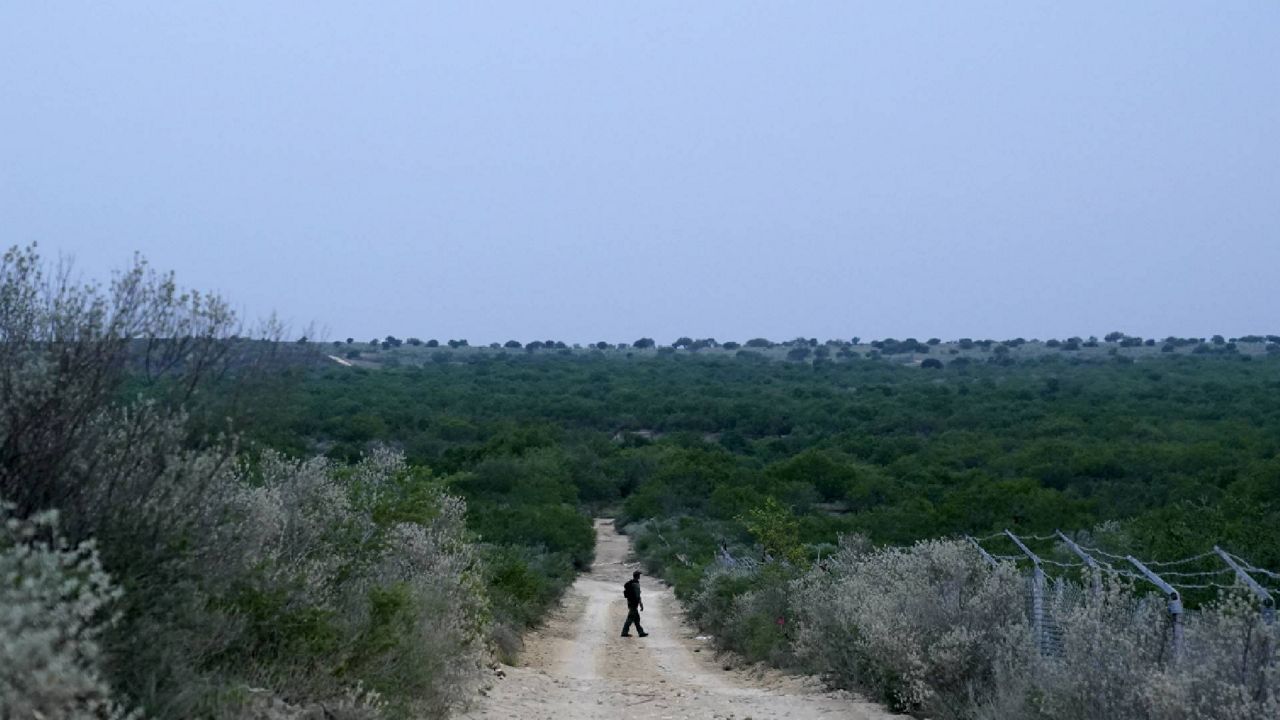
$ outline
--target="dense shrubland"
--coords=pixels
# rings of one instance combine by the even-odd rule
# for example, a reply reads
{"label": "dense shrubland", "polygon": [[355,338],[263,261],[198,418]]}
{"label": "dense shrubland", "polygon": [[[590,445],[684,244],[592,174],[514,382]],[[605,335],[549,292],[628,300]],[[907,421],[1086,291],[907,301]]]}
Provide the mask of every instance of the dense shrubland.
{"label": "dense shrubland", "polygon": [[735,554],[748,548],[729,544],[711,564],[699,567],[687,562],[700,534],[719,535],[686,521],[640,523],[631,529],[655,570],[673,578],[691,619],[716,637],[719,646],[749,659],[818,674],[834,685],[856,690],[918,717],[983,720],[1104,720],[1118,717],[1154,720],[1273,718],[1280,709],[1280,626],[1266,624],[1256,602],[1241,594],[1227,593],[1185,615],[1185,643],[1182,657],[1172,657],[1169,622],[1163,600],[1131,585],[1108,583],[1094,602],[1078,583],[1047,597],[1047,612],[1056,628],[1057,646],[1045,655],[1034,643],[1027,612],[1027,576],[1008,562],[991,568],[967,542],[941,540],[876,548],[860,536],[844,536],[838,546],[808,546],[801,561],[758,561]]}
{"label": "dense shrubland", "polygon": [[1061,634],[1060,647],[1044,655],[1033,644],[1023,611],[1025,578],[1007,564],[991,570],[965,543],[928,541],[908,547],[872,551],[848,546],[791,582],[789,596],[798,628],[793,641],[797,666],[822,673],[837,684],[873,692],[901,709],[933,718],[1037,719],[1148,718],[1154,720],[1274,717],[1280,708],[1280,628],[1265,623],[1257,605],[1231,593],[1187,616],[1186,642],[1182,657],[1172,658],[1169,625],[1162,603],[1124,585],[1109,585],[1095,602],[1051,594],[1048,608]]}
{"label": "dense shrubland", "polygon": [[[1280,543],[1264,529],[1280,523],[1280,358],[1161,357],[1131,364],[1074,363],[1057,356],[1009,365],[985,363],[933,372],[865,360],[813,365],[687,355],[625,359],[583,354],[565,356],[513,353],[379,371],[337,367],[296,373],[255,409],[248,435],[255,443],[299,454],[321,452],[341,461],[357,457],[375,442],[402,448],[410,464],[427,466],[467,499],[537,516],[545,507],[619,507],[626,521],[687,515],[724,524],[727,539],[751,539],[737,518],[772,497],[794,512],[804,542],[833,542],[838,533],[863,533],[874,543],[902,543],[961,532],[1073,530],[1112,520],[1122,524],[1130,551],[1151,559],[1183,556],[1205,550],[1210,538],[1263,566],[1280,566]],[[533,543],[569,549],[551,538]],[[714,542],[694,559],[708,559]],[[479,511],[468,522],[485,522]]]}
{"label": "dense shrubland", "polygon": [[[259,443],[343,459],[358,457],[373,442],[401,447],[412,464],[430,466],[474,508],[467,520],[507,570],[487,577],[494,606],[535,608],[570,578],[591,536],[547,527],[577,507],[616,509],[650,568],[674,583],[691,616],[723,646],[751,659],[812,670],[926,717],[1105,717],[1104,707],[1126,708],[1132,717],[1168,718],[1211,697],[1219,718],[1266,712],[1276,683],[1264,664],[1257,613],[1205,595],[1188,627],[1188,671],[1162,662],[1163,606],[1117,587],[1104,605],[1059,608],[1064,654],[1046,659],[1033,652],[1026,629],[1023,580],[1006,567],[992,572],[968,546],[924,539],[1009,529],[1025,533],[1105,527],[1108,547],[1152,559],[1184,557],[1220,544],[1264,567],[1280,567],[1280,422],[1280,360],[1266,353],[1241,356],[1225,341],[1209,353],[1165,353],[1121,334],[1107,340],[1072,338],[1078,347],[1152,351],[1144,357],[1075,361],[1072,352],[1031,355],[1026,342],[882,343],[875,350],[935,354],[946,362],[924,369],[853,357],[842,344],[748,342],[753,350],[833,349],[810,363],[786,363],[751,354],[693,354],[694,341],[659,356],[575,352],[472,352],[392,369],[335,368],[295,374],[248,435]],[[1089,642],[1115,640],[1107,665],[1090,659]]]}
{"label": "dense shrubland", "polygon": [[354,463],[290,459],[265,448],[246,455],[221,419],[238,412],[232,387],[253,388],[276,344],[236,339],[236,321],[219,300],[185,292],[138,262],[106,288],[74,283],[66,272],[49,277],[34,250],[14,249],[0,261],[0,589],[0,717],[101,717],[139,713],[155,717],[246,717],[267,700],[281,700],[300,711],[319,703],[332,715],[351,717],[439,716],[471,699],[486,652],[489,616],[483,570],[465,523],[464,503],[426,473],[407,466],[400,453],[372,448]]}
{"label": "dense shrubland", "polygon": [[[360,348],[383,356],[381,370],[309,364],[306,345],[245,340],[222,301],[188,293],[138,264],[104,290],[44,276],[34,252],[10,251],[0,271],[0,496],[9,504],[0,547],[4,615],[0,624],[0,713],[98,716],[140,710],[157,717],[251,715],[266,696],[351,717],[437,716],[469,699],[488,646],[508,655],[592,557],[591,512],[614,512],[636,537],[636,549],[723,646],[749,658],[813,671],[931,717],[1097,717],[1101,706],[1126,708],[1133,717],[1169,718],[1208,699],[1243,716],[1274,703],[1274,640],[1235,599],[1203,607],[1188,628],[1188,652],[1206,660],[1193,672],[1161,661],[1160,615],[1121,587],[1101,605],[1060,608],[1065,650],[1049,660],[1031,651],[1020,610],[1022,586],[1009,568],[989,569],[966,547],[929,538],[1010,528],[1027,533],[1106,526],[1114,549],[1150,558],[1181,557],[1221,544],[1261,566],[1280,567],[1280,356],[1266,352],[1240,353],[1232,342],[1166,340],[1173,353],[1126,336],[1068,340],[1052,353],[1029,341],[751,341],[738,345],[682,337],[677,350],[643,338],[628,347],[572,349],[555,340],[477,349],[464,341],[378,339]],[[1106,664],[1094,658],[1100,637],[1116,643]],[[862,357],[932,359],[922,368]]]}

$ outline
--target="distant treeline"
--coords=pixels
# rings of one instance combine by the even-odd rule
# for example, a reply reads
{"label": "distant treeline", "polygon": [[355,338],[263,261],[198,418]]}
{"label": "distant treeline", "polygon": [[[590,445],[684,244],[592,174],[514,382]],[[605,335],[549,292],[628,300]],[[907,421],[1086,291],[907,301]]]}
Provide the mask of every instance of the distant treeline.
{"label": "distant treeline", "polygon": [[865,341],[861,338],[820,340],[802,337],[778,342],[764,338],[753,338],[741,343],[734,341],[720,342],[713,338],[680,337],[665,346],[648,337],[629,342],[614,343],[601,341],[584,345],[555,340],[509,341],[473,346],[465,339],[435,340],[403,339],[390,335],[365,342],[350,338],[332,341],[331,346],[346,359],[353,360],[403,348],[408,352],[389,355],[394,360],[416,357],[414,349],[437,350],[428,356],[439,363],[455,359],[447,350],[466,350],[534,353],[550,351],[565,354],[585,351],[651,354],[697,353],[710,350],[713,354],[736,353],[746,356],[763,353],[767,356],[794,361],[809,361],[896,356],[931,355],[939,357],[925,367],[940,367],[949,361],[969,362],[975,355],[1000,363],[1049,351],[1059,351],[1087,358],[1112,356],[1124,358],[1142,357],[1149,353],[1236,354],[1280,353],[1280,335],[1246,335],[1238,338],[1225,336],[1144,338],[1117,331],[1106,334],[1101,340],[1095,336],[1045,340],[1018,338],[1002,340],[963,338],[947,341],[932,337],[926,340],[888,338]]}

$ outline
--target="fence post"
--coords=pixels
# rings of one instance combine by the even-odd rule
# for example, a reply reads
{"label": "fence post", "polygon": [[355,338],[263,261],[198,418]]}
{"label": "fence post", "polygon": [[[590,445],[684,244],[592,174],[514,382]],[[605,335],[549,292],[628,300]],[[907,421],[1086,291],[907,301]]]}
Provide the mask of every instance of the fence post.
{"label": "fence post", "polygon": [[1224,551],[1219,546],[1214,546],[1214,550],[1221,558],[1235,573],[1240,581],[1258,597],[1262,604],[1262,612],[1264,620],[1267,624],[1272,624],[1275,620],[1275,604],[1274,599],[1270,593],[1258,583]]}
{"label": "fence post", "polygon": [[1099,598],[1101,590],[1101,574],[1100,569],[1095,560],[1073,541],[1059,530],[1054,531],[1060,539],[1067,545],[1067,547],[1081,559],[1091,571],[1091,594],[1092,598],[1096,603]]}
{"label": "fence post", "polygon": [[1172,624],[1172,655],[1175,660],[1181,657],[1183,650],[1183,608],[1179,592],[1166,582],[1158,575],[1137,559],[1130,555],[1126,559],[1132,564],[1151,582],[1164,592],[1168,599],[1168,610]]}
{"label": "fence post", "polygon": [[1033,631],[1037,645],[1042,654],[1046,651],[1046,636],[1044,602],[1045,575],[1039,558],[1015,535],[1007,529],[1004,532],[1015,544],[1033,563],[1032,590],[1032,619]]}
{"label": "fence post", "polygon": [[992,567],[996,567],[998,564],[996,560],[984,549],[976,539],[970,536],[964,536],[977,550],[985,561]]}

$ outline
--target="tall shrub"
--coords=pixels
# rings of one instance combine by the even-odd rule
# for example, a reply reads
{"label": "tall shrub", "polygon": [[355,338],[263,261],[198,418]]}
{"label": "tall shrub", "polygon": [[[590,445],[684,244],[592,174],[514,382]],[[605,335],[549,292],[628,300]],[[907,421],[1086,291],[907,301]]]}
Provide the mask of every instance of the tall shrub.
{"label": "tall shrub", "polygon": [[[468,701],[480,676],[487,616],[480,565],[464,526],[464,504],[406,466],[400,454],[378,450],[351,469],[321,459],[299,461],[266,452],[258,463],[239,467],[234,436],[212,437],[195,431],[189,413],[209,408],[202,396],[229,373],[241,379],[275,344],[238,340],[234,317],[219,299],[178,290],[171,277],[155,275],[140,261],[105,288],[75,282],[65,269],[48,276],[34,248],[9,250],[0,261],[0,497],[6,497],[6,537],[0,538],[0,615],[0,687],[14,717],[113,712],[113,695],[155,717],[243,717],[254,703],[257,687],[297,708],[331,700],[349,716],[442,716]],[[56,509],[62,541],[47,520]]]}
{"label": "tall shrub", "polygon": [[994,692],[997,662],[1011,638],[1027,635],[1022,610],[1022,582],[1012,567],[988,568],[971,548],[957,541],[924,541],[909,547],[881,549],[866,553],[846,547],[795,583],[792,600],[797,620],[796,653],[801,662],[839,684],[872,693],[900,709],[935,718],[964,718],[972,701]]}
{"label": "tall shrub", "polygon": [[1121,717],[1137,720],[1231,720],[1280,716],[1280,630],[1265,623],[1257,605],[1238,593],[1228,593],[1214,603],[1185,615],[1185,640],[1181,655],[1173,655],[1168,617],[1159,598],[1143,595],[1124,584],[1111,584],[1095,601],[1050,605],[1061,636],[1060,651],[1047,655],[1033,654],[1006,658],[999,673],[1003,680],[1001,696],[979,706],[977,716],[987,720],[1099,720]]}
{"label": "tall shrub", "polygon": [[48,511],[24,520],[12,516],[12,505],[0,499],[0,718],[48,717],[74,720],[124,716],[103,676],[100,631],[108,619],[104,611],[120,594],[103,570],[92,542],[70,545],[59,534],[56,511]]}

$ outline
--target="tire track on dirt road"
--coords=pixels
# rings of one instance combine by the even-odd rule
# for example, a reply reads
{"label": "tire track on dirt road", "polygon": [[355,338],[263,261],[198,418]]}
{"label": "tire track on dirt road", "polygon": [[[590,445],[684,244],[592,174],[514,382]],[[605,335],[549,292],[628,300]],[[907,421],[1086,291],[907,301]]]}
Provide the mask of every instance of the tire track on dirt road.
{"label": "tire track on dirt road", "polygon": [[680,718],[821,718],[835,720],[882,720],[898,716],[847,693],[824,691],[815,680],[772,672],[725,671],[710,649],[703,652],[693,630],[684,624],[672,590],[651,577],[642,583],[646,612],[641,615],[649,637],[623,638],[619,635],[627,610],[620,588],[636,565],[628,563],[629,541],[615,531],[612,520],[596,520],[597,550],[592,572],[580,576],[545,626],[529,635],[518,667],[509,667],[475,709],[462,716],[476,720],[582,720],[609,717],[661,720]]}

